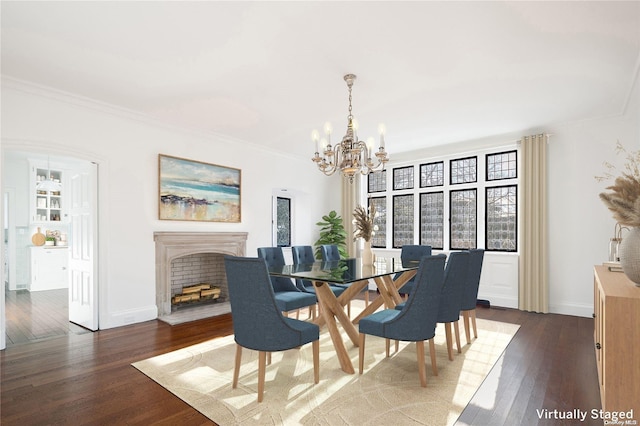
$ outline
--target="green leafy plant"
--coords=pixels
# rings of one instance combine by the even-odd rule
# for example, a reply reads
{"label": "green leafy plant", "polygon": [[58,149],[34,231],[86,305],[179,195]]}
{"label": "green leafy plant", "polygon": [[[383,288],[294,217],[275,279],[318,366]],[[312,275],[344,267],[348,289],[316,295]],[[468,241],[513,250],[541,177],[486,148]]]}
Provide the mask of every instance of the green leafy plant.
{"label": "green leafy plant", "polygon": [[344,227],[342,218],[335,211],[331,211],[329,214],[322,216],[322,221],[316,223],[316,225],[321,226],[319,238],[315,243],[315,256],[317,260],[322,258],[320,245],[337,245],[341,258],[347,258],[348,256],[346,245],[347,234]]}

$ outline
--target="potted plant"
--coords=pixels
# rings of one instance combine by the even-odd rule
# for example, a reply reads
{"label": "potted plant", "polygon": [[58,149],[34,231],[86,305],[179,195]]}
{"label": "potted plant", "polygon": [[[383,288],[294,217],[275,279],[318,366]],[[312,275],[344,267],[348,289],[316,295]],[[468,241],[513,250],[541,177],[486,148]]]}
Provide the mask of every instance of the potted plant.
{"label": "potted plant", "polygon": [[316,259],[321,259],[322,257],[320,246],[325,245],[336,245],[341,256],[341,258],[347,258],[348,256],[346,245],[346,239],[347,235],[344,227],[342,218],[336,212],[332,210],[329,214],[322,216],[322,221],[316,223],[316,225],[321,226],[319,239],[315,243],[315,255]]}
{"label": "potted plant", "polygon": [[56,245],[55,244],[55,237],[51,236],[46,236],[45,239],[45,245],[50,246]]}

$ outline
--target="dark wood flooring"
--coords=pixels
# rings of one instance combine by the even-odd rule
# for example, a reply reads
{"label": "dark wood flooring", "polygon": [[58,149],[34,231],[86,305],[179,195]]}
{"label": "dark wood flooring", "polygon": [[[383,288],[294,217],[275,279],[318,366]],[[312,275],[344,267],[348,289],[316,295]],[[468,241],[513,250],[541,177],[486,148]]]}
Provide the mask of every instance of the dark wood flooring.
{"label": "dark wood flooring", "polygon": [[[189,425],[214,424],[198,412],[132,367],[133,362],[231,333],[232,327],[230,314],[219,317],[173,326],[157,320],[93,333],[71,334],[34,343],[11,346],[0,352],[1,380],[0,424],[5,425],[36,425],[51,424],[74,425]],[[478,317],[520,324],[520,329],[459,419],[459,424],[486,425],[584,425],[601,423],[539,419],[537,409],[568,411],[577,408],[584,410],[599,409],[600,403],[593,342],[593,319],[550,314],[546,315],[494,308],[478,308]]]}
{"label": "dark wood flooring", "polygon": [[68,289],[56,289],[33,292],[23,290],[5,291],[6,330],[7,346],[31,342],[39,340],[73,334],[85,333],[89,331],[69,322],[68,305]]}

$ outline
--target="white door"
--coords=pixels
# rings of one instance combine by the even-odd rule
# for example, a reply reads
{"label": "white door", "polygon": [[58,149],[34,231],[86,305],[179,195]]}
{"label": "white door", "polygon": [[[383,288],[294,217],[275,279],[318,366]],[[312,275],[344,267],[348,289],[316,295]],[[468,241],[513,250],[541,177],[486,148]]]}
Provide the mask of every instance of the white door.
{"label": "white door", "polygon": [[97,165],[92,163],[89,171],[77,172],[72,172],[69,181],[69,204],[68,213],[70,217],[70,223],[68,240],[70,245],[69,272],[69,321],[94,331],[98,329],[97,276],[95,259],[97,252],[96,248],[97,242],[95,213],[97,209]]}

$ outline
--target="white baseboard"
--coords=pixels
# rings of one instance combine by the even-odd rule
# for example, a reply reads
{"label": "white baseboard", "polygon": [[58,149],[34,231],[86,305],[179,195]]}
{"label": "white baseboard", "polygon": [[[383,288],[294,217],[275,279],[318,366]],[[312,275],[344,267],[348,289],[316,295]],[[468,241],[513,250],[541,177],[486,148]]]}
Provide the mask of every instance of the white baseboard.
{"label": "white baseboard", "polygon": [[498,306],[508,308],[518,309],[518,302],[517,298],[506,297],[503,295],[494,295],[486,293],[479,293],[477,298],[487,300],[490,302],[491,306]]}
{"label": "white baseboard", "polygon": [[550,313],[568,315],[584,317],[588,317],[589,318],[593,317],[594,309],[593,304],[580,304],[563,303],[559,304],[550,304],[549,309]]}
{"label": "white baseboard", "polygon": [[109,314],[106,319],[100,321],[100,329],[106,329],[129,325],[131,324],[143,322],[155,319],[158,317],[158,311],[156,305],[116,312]]}

